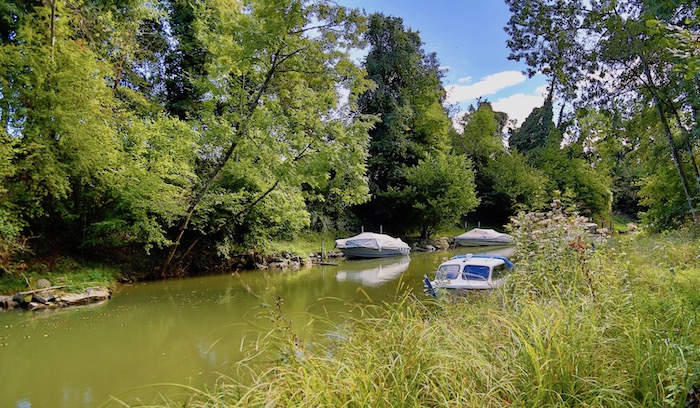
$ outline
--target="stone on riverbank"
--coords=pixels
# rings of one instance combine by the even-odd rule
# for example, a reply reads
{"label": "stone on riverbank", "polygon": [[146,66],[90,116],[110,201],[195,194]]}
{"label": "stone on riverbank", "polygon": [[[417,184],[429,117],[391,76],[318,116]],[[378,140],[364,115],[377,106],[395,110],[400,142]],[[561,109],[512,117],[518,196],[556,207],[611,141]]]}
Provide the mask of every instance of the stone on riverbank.
{"label": "stone on riverbank", "polygon": [[0,308],[4,309],[23,308],[30,310],[37,310],[58,308],[95,303],[110,299],[111,297],[111,292],[108,288],[100,287],[89,287],[82,293],[71,293],[55,292],[51,289],[31,291],[33,293],[22,292],[12,296],[0,296]]}

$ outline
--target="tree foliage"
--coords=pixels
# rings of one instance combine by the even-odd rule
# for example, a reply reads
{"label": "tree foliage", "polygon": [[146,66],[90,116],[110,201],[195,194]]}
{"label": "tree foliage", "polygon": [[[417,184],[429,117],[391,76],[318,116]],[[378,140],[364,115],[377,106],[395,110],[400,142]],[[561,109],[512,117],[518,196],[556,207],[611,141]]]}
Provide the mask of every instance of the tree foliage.
{"label": "tree foliage", "polygon": [[516,151],[508,152],[503,143],[503,129],[507,121],[507,115],[499,112],[494,112],[490,103],[480,101],[476,110],[472,107],[462,118],[463,132],[454,136],[453,143],[454,150],[464,154],[474,163],[476,192],[481,201],[474,215],[481,221],[496,224],[505,224],[510,216],[514,215],[516,211],[521,209],[536,210],[545,204],[546,196],[545,186],[547,179],[543,173],[528,164],[526,157]]}
{"label": "tree foliage", "polygon": [[[698,198],[700,174],[696,157],[699,142],[696,136],[698,103],[696,78],[688,74],[687,67],[692,65],[693,54],[679,51],[685,49],[679,32],[672,33],[658,28],[685,25],[690,32],[697,29],[696,5],[689,1],[672,1],[652,2],[640,0],[615,1],[603,0],[584,2],[577,0],[513,0],[508,2],[513,14],[505,30],[510,34],[511,58],[525,61],[532,71],[541,71],[550,77],[553,93],[562,103],[577,97],[575,107],[585,107],[589,111],[605,112],[616,119],[616,124],[632,123],[639,112],[648,112],[647,107],[653,107],[658,125],[655,136],[644,131],[644,137],[665,141],[667,148],[660,156],[645,157],[645,161],[668,160],[675,169],[677,180],[668,185],[679,187],[687,205],[678,212],[698,222]],[[631,143],[637,136],[625,133],[626,143]],[[608,128],[614,139],[620,127]],[[636,165],[632,161],[620,164]],[[597,135],[604,140],[607,135]],[[653,204],[645,200],[647,206]]]}
{"label": "tree foliage", "polygon": [[460,155],[446,155],[435,153],[407,170],[407,176],[408,186],[402,191],[402,198],[410,204],[411,212],[403,215],[419,229],[421,236],[426,238],[441,228],[448,228],[458,223],[464,215],[473,210],[479,203],[474,186],[474,173],[472,169],[471,162]]}
{"label": "tree foliage", "polygon": [[380,120],[370,132],[368,171],[372,204],[360,208],[358,212],[363,220],[374,225],[385,225],[391,230],[399,232],[409,231],[413,228],[403,215],[411,209],[395,197],[394,191],[400,191],[407,186],[407,169],[416,165],[431,154],[438,152],[446,153],[449,146],[449,132],[450,122],[441,103],[446,95],[441,83],[442,74],[436,54],[425,54],[418,33],[404,28],[402,19],[373,13],[370,17],[366,38],[370,46],[365,65],[369,77],[377,86],[362,94],[359,100],[361,112],[380,116]]}
{"label": "tree foliage", "polygon": [[263,247],[272,237],[287,236],[310,223],[305,203],[332,198],[345,205],[366,201],[368,189],[366,180],[367,132],[374,119],[356,112],[357,95],[369,88],[362,69],[349,59],[348,49],[359,46],[365,18],[358,12],[324,2],[254,0],[242,2],[211,1],[187,2],[66,2],[59,0],[50,3],[2,2],[2,7],[13,12],[3,23],[0,59],[0,111],[3,127],[0,157],[5,165],[1,166],[0,213],[2,239],[11,239],[31,231],[42,236],[63,237],[64,247],[103,250],[139,246],[149,251],[169,247],[182,260],[194,249],[228,255],[233,248]]}

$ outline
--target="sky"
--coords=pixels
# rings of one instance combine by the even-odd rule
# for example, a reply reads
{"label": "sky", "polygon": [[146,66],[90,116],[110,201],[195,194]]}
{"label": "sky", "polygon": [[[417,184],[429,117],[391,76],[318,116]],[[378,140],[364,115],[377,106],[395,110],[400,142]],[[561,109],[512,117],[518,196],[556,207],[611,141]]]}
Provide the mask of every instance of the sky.
{"label": "sky", "polygon": [[508,8],[502,0],[338,0],[339,4],[349,7],[364,9],[367,13],[380,12],[384,15],[403,18],[404,28],[419,32],[426,53],[435,52],[442,66],[448,70],[443,80],[447,95],[447,103],[459,105],[460,112],[466,111],[470,104],[476,105],[477,98],[491,102],[494,110],[504,112],[521,124],[534,108],[543,105],[546,88],[546,80],[541,74],[529,79],[522,71],[526,68],[525,63],[508,60],[509,50],[506,44],[508,37],[503,29],[511,16]]}

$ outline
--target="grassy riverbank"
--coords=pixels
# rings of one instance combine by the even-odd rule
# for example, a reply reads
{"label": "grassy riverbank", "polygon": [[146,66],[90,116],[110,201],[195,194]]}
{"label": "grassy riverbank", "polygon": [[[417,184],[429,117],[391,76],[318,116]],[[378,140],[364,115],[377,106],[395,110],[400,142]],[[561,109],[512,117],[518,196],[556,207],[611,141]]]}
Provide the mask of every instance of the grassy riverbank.
{"label": "grassy riverbank", "polygon": [[65,285],[66,291],[83,292],[87,287],[96,286],[114,288],[123,276],[123,272],[117,268],[95,263],[78,261],[74,259],[65,257],[53,257],[49,259],[41,259],[29,264],[23,264],[21,270],[16,270],[11,273],[4,274],[0,279],[0,294],[8,295],[37,288],[37,282],[41,279],[46,279],[54,286]]}
{"label": "grassy riverbank", "polygon": [[555,213],[540,218],[534,215],[519,218],[514,233],[518,239],[519,269],[506,286],[488,295],[427,299],[421,294],[400,293],[395,304],[364,306],[361,318],[351,317],[329,337],[325,333],[315,342],[301,344],[285,325],[282,312],[280,330],[262,341],[280,360],[263,367],[241,364],[238,373],[249,373],[244,380],[223,380],[215,388],[195,392],[189,407],[240,406],[406,406],[504,406],[683,406],[695,397],[700,385],[700,266],[698,233],[685,232],[657,237],[619,237],[593,245],[586,235],[577,235],[578,220]]}

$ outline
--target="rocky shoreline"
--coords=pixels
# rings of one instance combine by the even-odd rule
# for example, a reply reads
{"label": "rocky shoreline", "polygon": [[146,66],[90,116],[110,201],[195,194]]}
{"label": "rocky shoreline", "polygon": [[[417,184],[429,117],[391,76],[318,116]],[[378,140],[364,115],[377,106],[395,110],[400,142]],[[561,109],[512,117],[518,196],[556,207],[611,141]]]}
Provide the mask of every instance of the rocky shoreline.
{"label": "rocky shoreline", "polygon": [[32,311],[37,310],[54,309],[72,306],[92,304],[110,299],[112,294],[110,289],[103,287],[90,287],[81,293],[68,293],[61,290],[64,286],[54,286],[24,292],[20,292],[12,296],[0,296],[0,309],[7,310],[19,308]]}

